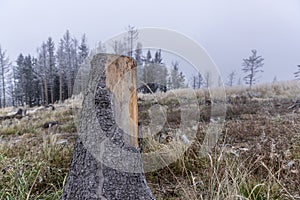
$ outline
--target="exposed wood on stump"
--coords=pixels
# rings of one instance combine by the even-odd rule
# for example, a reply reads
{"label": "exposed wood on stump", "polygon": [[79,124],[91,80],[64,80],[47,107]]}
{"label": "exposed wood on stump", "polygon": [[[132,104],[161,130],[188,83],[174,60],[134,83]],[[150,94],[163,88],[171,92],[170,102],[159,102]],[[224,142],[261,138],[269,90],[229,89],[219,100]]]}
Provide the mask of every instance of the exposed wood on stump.
{"label": "exposed wood on stump", "polygon": [[130,58],[122,56],[103,54],[96,54],[92,60],[88,86],[84,101],[80,119],[79,131],[79,135],[71,163],[69,174],[62,199],[66,200],[83,199],[125,200],[154,199],[147,185],[143,171],[140,148],[138,146],[138,119],[136,85],[136,64],[134,60]]}

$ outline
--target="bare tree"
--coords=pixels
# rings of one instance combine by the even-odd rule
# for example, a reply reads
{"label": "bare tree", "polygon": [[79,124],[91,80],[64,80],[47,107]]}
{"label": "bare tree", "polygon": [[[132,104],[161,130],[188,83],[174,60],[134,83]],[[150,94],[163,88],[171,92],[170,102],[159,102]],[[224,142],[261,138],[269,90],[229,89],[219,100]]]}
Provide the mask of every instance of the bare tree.
{"label": "bare tree", "polygon": [[198,77],[194,76],[192,78],[192,88],[195,89],[196,89],[196,78]]}
{"label": "bare tree", "polygon": [[205,82],[206,88],[209,88],[211,85],[211,76],[209,71],[207,71],[204,76],[204,80]]}
{"label": "bare tree", "polygon": [[51,37],[49,37],[46,44],[47,46],[48,64],[49,74],[49,78],[50,96],[50,102],[53,103],[54,103],[54,77],[55,59],[54,53],[55,49],[55,45]]}
{"label": "bare tree", "polygon": [[44,91],[45,104],[48,105],[49,101],[48,96],[48,80],[47,76],[48,72],[47,67],[47,45],[44,43],[43,42],[41,49],[41,55],[40,60],[41,58],[40,62],[42,65],[43,73],[42,77],[43,75]]}
{"label": "bare tree", "polygon": [[114,43],[111,45],[115,54],[121,55],[125,53],[126,49],[126,43],[124,41],[120,40],[116,40],[112,42]]}
{"label": "bare tree", "polygon": [[11,85],[11,90],[12,104],[13,106],[17,106],[17,102],[16,87],[17,83],[16,85],[16,71],[15,67],[16,69],[15,65],[12,65],[12,70]]}
{"label": "bare tree", "polygon": [[127,29],[128,39],[127,37],[128,52],[128,56],[132,57],[133,55],[133,53],[134,41],[138,39],[138,30],[133,26],[129,25]]}
{"label": "bare tree", "polygon": [[243,60],[242,66],[245,68],[241,69],[247,74],[244,78],[245,82],[250,86],[250,88],[255,84],[258,78],[257,75],[259,72],[263,72],[264,71],[260,69],[263,67],[264,63],[263,64],[264,58],[261,57],[263,56],[257,56],[257,50],[252,50],[252,55],[248,58]]}
{"label": "bare tree", "polygon": [[[127,34],[122,39],[113,41],[112,44],[110,44],[115,54],[122,55],[126,55],[131,57],[135,56],[132,54],[134,53],[133,51],[135,44],[135,42],[138,38],[138,30],[133,26],[129,25],[126,29]],[[98,52],[99,54],[99,51]]]}
{"label": "bare tree", "polygon": [[233,86],[235,80],[236,74],[235,70],[234,72],[233,70],[228,76],[228,80],[227,85],[231,87]]}
{"label": "bare tree", "polygon": [[100,43],[99,41],[96,49],[96,52],[94,53],[105,53],[106,52],[106,48],[105,44],[101,43],[103,42],[101,40]]}
{"label": "bare tree", "polygon": [[0,93],[2,93],[2,98],[3,96],[2,102],[3,102],[1,106],[4,107],[6,107],[6,79],[5,77],[9,70],[9,59],[6,55],[6,51],[3,51],[0,45],[0,71],[1,83],[1,87],[2,91]]}
{"label": "bare tree", "polygon": [[79,46],[78,45],[78,40],[75,38],[73,38],[72,41],[73,45],[72,45],[73,47],[71,52],[72,58],[72,64],[73,68],[72,69],[72,85],[73,85],[79,69],[79,59],[80,61],[79,56],[78,51],[77,51]]}
{"label": "bare tree", "polygon": [[63,101],[63,78],[64,74],[65,62],[64,46],[64,40],[61,39],[58,47],[56,55],[58,63],[59,82],[59,102],[62,103]]}

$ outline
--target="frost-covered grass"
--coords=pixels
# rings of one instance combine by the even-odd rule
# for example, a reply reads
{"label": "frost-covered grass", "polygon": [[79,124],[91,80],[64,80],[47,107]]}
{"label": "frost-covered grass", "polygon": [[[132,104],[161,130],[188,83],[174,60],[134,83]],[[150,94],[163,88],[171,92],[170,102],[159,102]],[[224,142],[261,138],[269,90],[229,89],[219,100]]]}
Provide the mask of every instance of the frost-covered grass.
{"label": "frost-covered grass", "polygon": [[[200,120],[197,136],[197,141],[193,143],[184,156],[171,165],[153,173],[147,173],[148,182],[157,199],[298,199],[300,195],[299,185],[300,165],[299,149],[300,141],[299,131],[300,127],[300,106],[290,109],[296,104],[300,102],[300,91],[299,82],[292,81],[290,82],[258,85],[250,89],[246,87],[238,87],[226,88],[227,119],[221,132],[222,133],[216,146],[204,156],[199,152],[210,120]],[[149,105],[140,107],[146,109],[151,106],[151,102],[156,101],[164,106],[177,106],[176,97],[187,97],[191,91],[183,89],[152,95],[139,95],[144,100],[142,104]],[[194,91],[201,107],[207,107],[204,100],[210,100],[209,90],[204,89]],[[159,144],[155,146],[155,141],[145,143],[146,150],[158,150],[152,146],[163,148],[169,144]],[[143,118],[147,119],[146,112],[142,110]],[[214,92],[222,89],[216,88]],[[180,122],[180,114],[177,121]]]}
{"label": "frost-covered grass", "polygon": [[[196,139],[181,158],[167,167],[154,172],[150,172],[146,174],[148,184],[157,199],[252,199],[299,199],[300,171],[300,108],[287,109],[299,99],[299,82],[293,82],[279,83],[260,85],[253,88],[250,95],[254,94],[254,97],[250,97],[248,88],[242,87],[226,88],[226,94],[228,98],[246,97],[245,105],[238,101],[226,102],[230,112],[230,117],[225,122],[217,145],[205,154],[199,152],[210,121],[200,119]],[[56,111],[42,111],[28,118],[2,121],[0,132],[0,199],[60,199],[66,179],[76,137],[76,126],[78,122],[74,118],[74,111],[77,112],[81,102],[80,98],[76,97],[62,104],[56,104]],[[166,107],[172,107],[168,110],[172,123],[171,134],[180,121],[180,114],[177,109],[178,103],[175,96],[188,97],[191,91],[198,98],[201,108],[208,108],[201,111],[209,110],[209,105],[202,105],[205,100],[210,100],[209,91],[205,89],[190,91],[183,89],[153,95],[138,95],[142,99],[139,114],[140,120],[149,123],[148,110],[153,104],[161,104]],[[143,141],[144,152],[149,152],[172,145],[168,140],[159,140],[160,135],[156,135],[152,139]],[[60,125],[47,129],[43,129],[43,124],[49,121],[58,121]],[[172,140],[172,134],[167,136]],[[5,109],[6,114],[10,109]],[[277,99],[274,104],[273,99]]]}
{"label": "frost-covered grass", "polygon": [[66,145],[64,146],[56,144],[56,135],[48,135],[36,140],[32,136],[31,140],[27,140],[19,141],[13,144],[11,143],[2,144],[0,148],[0,170],[1,168],[0,177],[0,199],[47,199],[59,199],[62,192],[65,179],[67,175],[70,160],[73,150],[73,145]]}
{"label": "frost-covered grass", "polygon": [[[69,164],[74,145],[76,128],[74,124],[74,117],[71,106],[59,105],[55,105],[56,109],[55,111],[44,110],[36,112],[31,112],[31,114],[21,119],[12,119],[1,121],[0,138],[0,199],[22,200],[23,199],[60,199],[63,189],[64,182],[68,172]],[[58,121],[60,126],[55,126],[48,129],[43,128],[43,124],[50,121]]]}

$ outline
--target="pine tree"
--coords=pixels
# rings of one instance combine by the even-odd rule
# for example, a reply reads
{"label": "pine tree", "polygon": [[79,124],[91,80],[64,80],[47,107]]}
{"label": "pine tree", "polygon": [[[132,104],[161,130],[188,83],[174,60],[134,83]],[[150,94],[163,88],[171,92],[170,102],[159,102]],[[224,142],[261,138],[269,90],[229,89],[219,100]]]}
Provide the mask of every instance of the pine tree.
{"label": "pine tree", "polygon": [[179,72],[179,63],[177,61],[173,61],[175,62],[172,62],[171,76],[171,87],[172,89],[176,89],[185,87],[185,77],[182,72]]}
{"label": "pine tree", "polygon": [[141,83],[142,82],[146,84],[151,83],[156,83],[160,85],[165,86],[167,85],[167,81],[168,71],[166,65],[162,62],[163,58],[162,60],[161,50],[156,51],[154,59],[152,59],[151,51],[149,49],[147,52],[146,58],[144,59],[144,63],[145,63],[142,69]]}
{"label": "pine tree", "polygon": [[198,73],[198,74],[193,76],[192,79],[192,88],[194,89],[198,88],[199,90],[204,84],[204,80],[201,74],[202,73]]}
{"label": "pine tree", "polygon": [[134,57],[137,63],[137,66],[141,66],[143,63],[143,58],[142,51],[143,47],[141,43],[138,43],[136,47]]}
{"label": "pine tree", "polygon": [[263,56],[257,56],[257,52],[256,50],[252,50],[252,55],[248,58],[243,60],[242,66],[245,68],[241,69],[247,74],[244,78],[246,84],[248,84],[250,88],[255,84],[258,78],[257,75],[259,72],[263,72],[264,71],[260,69],[263,67],[264,63],[263,64],[264,58],[261,57]]}
{"label": "pine tree", "polygon": [[162,61],[161,50],[157,50],[159,51],[156,51],[155,56],[153,62],[157,64],[162,64]]}
{"label": "pine tree", "polygon": [[154,62],[152,60],[152,56],[150,50],[147,51],[146,59],[145,60],[146,64]]}
{"label": "pine tree", "polygon": [[152,57],[151,52],[149,49],[147,52],[146,58],[144,60],[144,64],[145,62],[143,69],[142,77],[141,81],[145,84],[149,83],[154,82],[155,77],[154,76],[154,70],[152,65],[150,64],[154,63],[152,61]]}
{"label": "pine tree", "polygon": [[137,81],[138,85],[141,85],[141,82],[143,78],[143,61],[142,48],[143,48],[141,43],[138,43],[136,47],[134,57],[137,63]]}
{"label": "pine tree", "polygon": [[198,73],[198,83],[197,81],[198,88],[201,88],[204,84],[204,80],[201,74],[202,73]]}
{"label": "pine tree", "polygon": [[25,103],[25,104],[30,106],[30,107],[36,104],[36,99],[37,93],[36,95],[37,87],[36,89],[37,83],[37,78],[34,71],[34,68],[36,64],[36,59],[35,59],[30,55],[23,57],[22,54],[19,57],[17,62],[18,66],[18,74],[19,74],[18,78],[21,78],[19,87],[23,88],[21,89],[23,93],[22,100],[22,104]]}
{"label": "pine tree", "polygon": [[185,83],[185,77],[182,71],[179,73],[178,80],[179,84],[179,88],[186,88],[187,86]]}
{"label": "pine tree", "polygon": [[156,78],[155,82],[159,83],[161,85],[165,86],[167,85],[167,81],[168,71],[166,66],[163,62],[162,54],[160,49],[156,51],[155,54],[153,61],[153,66]]}
{"label": "pine tree", "polygon": [[78,46],[79,52],[79,64],[82,64],[87,57],[88,57],[89,53],[89,48],[88,48],[86,35],[84,34],[81,39],[81,43],[79,47]]}
{"label": "pine tree", "polygon": [[[39,59],[34,58],[30,55],[24,57],[21,53],[16,60],[17,65],[13,67],[12,80],[13,78],[13,87],[11,87],[11,95],[13,99],[13,104],[19,106],[17,105],[22,105],[22,106],[26,105],[30,106],[40,105],[40,103],[44,101],[44,90],[43,83],[44,79],[43,74],[44,70],[43,66],[44,60],[42,60],[42,54],[39,49]],[[46,48],[45,51],[46,53]]]}

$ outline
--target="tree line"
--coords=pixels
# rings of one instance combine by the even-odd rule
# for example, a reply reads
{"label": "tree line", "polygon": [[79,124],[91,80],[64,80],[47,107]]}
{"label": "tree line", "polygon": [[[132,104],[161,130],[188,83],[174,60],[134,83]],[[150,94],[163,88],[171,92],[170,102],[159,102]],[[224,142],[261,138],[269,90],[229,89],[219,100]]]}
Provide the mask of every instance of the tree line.
{"label": "tree line", "polygon": [[58,101],[62,102],[66,99],[72,97],[74,81],[80,65],[89,54],[89,49],[87,44],[87,40],[85,35],[82,36],[80,42],[76,37],[72,37],[70,31],[67,30],[56,46],[55,41],[50,37],[37,48],[37,56],[35,57],[29,54],[27,56],[20,53],[16,60],[16,64],[11,63],[5,51],[0,47],[0,65],[1,71],[0,75],[1,79],[0,90],[1,88],[0,96],[1,100],[0,107],[6,107],[7,105],[20,106],[48,105]]}
{"label": "tree line", "polygon": [[[89,48],[87,44],[87,36],[83,34],[80,41],[67,30],[56,45],[51,36],[37,48],[37,56],[20,54],[17,58],[15,64],[10,61],[4,50],[0,47],[0,108],[8,106],[29,106],[53,104],[55,102],[62,102],[73,95],[73,87],[80,65],[84,63],[85,59],[94,53]],[[142,44],[138,42],[135,44],[138,39],[138,31],[134,26],[129,26],[126,30],[127,36],[120,40],[115,41],[111,44],[113,50],[116,54],[129,56],[135,58],[138,66],[138,81],[139,85],[146,85],[150,83],[157,83],[166,87],[168,90],[187,87],[198,88],[209,87],[212,85],[211,74],[207,72],[203,74],[198,73],[192,76],[188,84],[185,76],[180,69],[178,60],[173,61],[170,67],[164,62],[161,50],[150,50],[145,51]],[[264,65],[264,57],[257,55],[257,50],[252,50],[250,56],[244,59],[241,66],[245,76],[238,79],[238,85],[242,85],[242,81],[251,88],[257,81]],[[236,80],[236,71],[232,71],[227,77],[226,85],[233,86]],[[98,52],[106,52],[106,47],[100,42],[96,50]],[[297,65],[298,69],[294,74],[296,79],[300,81],[300,65]],[[222,81],[220,76],[218,85],[221,86]]]}
{"label": "tree line", "polygon": [[[242,85],[243,83],[251,88],[251,87],[257,83],[260,77],[260,74],[265,71],[263,71],[264,62],[264,58],[260,55],[257,54],[257,50],[253,49],[252,51],[251,49],[251,54],[248,58],[244,58],[241,64],[241,69],[244,74],[244,76],[237,79],[237,72],[234,70],[232,71],[228,74],[224,83],[228,86],[231,87],[235,85]],[[207,72],[203,75],[199,73],[193,76],[191,82],[192,82],[192,86],[194,89],[198,88],[209,87],[211,81],[209,72]],[[297,65],[297,70],[294,74],[294,76],[296,80],[300,80],[300,65]],[[275,76],[273,80],[273,82],[277,82],[277,77]],[[220,82],[218,85],[221,86]]]}
{"label": "tree line", "polygon": [[[239,78],[237,82],[238,85],[242,85],[242,79],[243,79],[244,83],[250,87],[250,88],[255,84],[256,84],[259,78],[259,73],[263,72],[262,68],[264,64],[263,61],[265,60],[262,57],[257,55],[257,50],[252,50],[252,55],[247,58],[243,59],[243,61],[241,65],[242,67],[242,71],[246,74],[243,78]],[[212,84],[211,76],[210,72],[205,72],[205,74],[198,73],[191,78],[192,86],[194,89],[198,88],[207,88],[214,84]],[[231,87],[236,84],[235,83],[237,74],[236,71],[231,71],[227,77],[227,79],[224,84],[230,87]],[[219,77],[219,80],[217,84],[214,85],[222,86],[222,79],[221,81]]]}
{"label": "tree line", "polygon": [[[16,64],[12,64],[5,52],[0,45],[0,108],[8,106],[25,106],[45,105],[52,104],[56,102],[62,102],[73,95],[73,86],[80,66],[84,63],[85,59],[93,53],[89,48],[87,44],[87,38],[85,34],[81,37],[80,41],[75,37],[72,36],[68,29],[56,45],[51,36],[37,48],[37,56],[27,55],[20,53],[16,60]],[[167,86],[167,89],[174,89],[183,87],[187,87],[185,77],[179,69],[179,62],[173,61],[171,69],[168,69],[166,64],[164,63],[161,50],[143,52],[141,43],[138,43],[133,51],[135,42],[138,36],[138,31],[130,25],[127,30],[128,37],[122,40],[113,42],[113,47],[114,53],[134,57],[138,65],[138,80],[140,84],[157,83]],[[96,50],[98,52],[105,52],[106,48],[100,42]]]}

